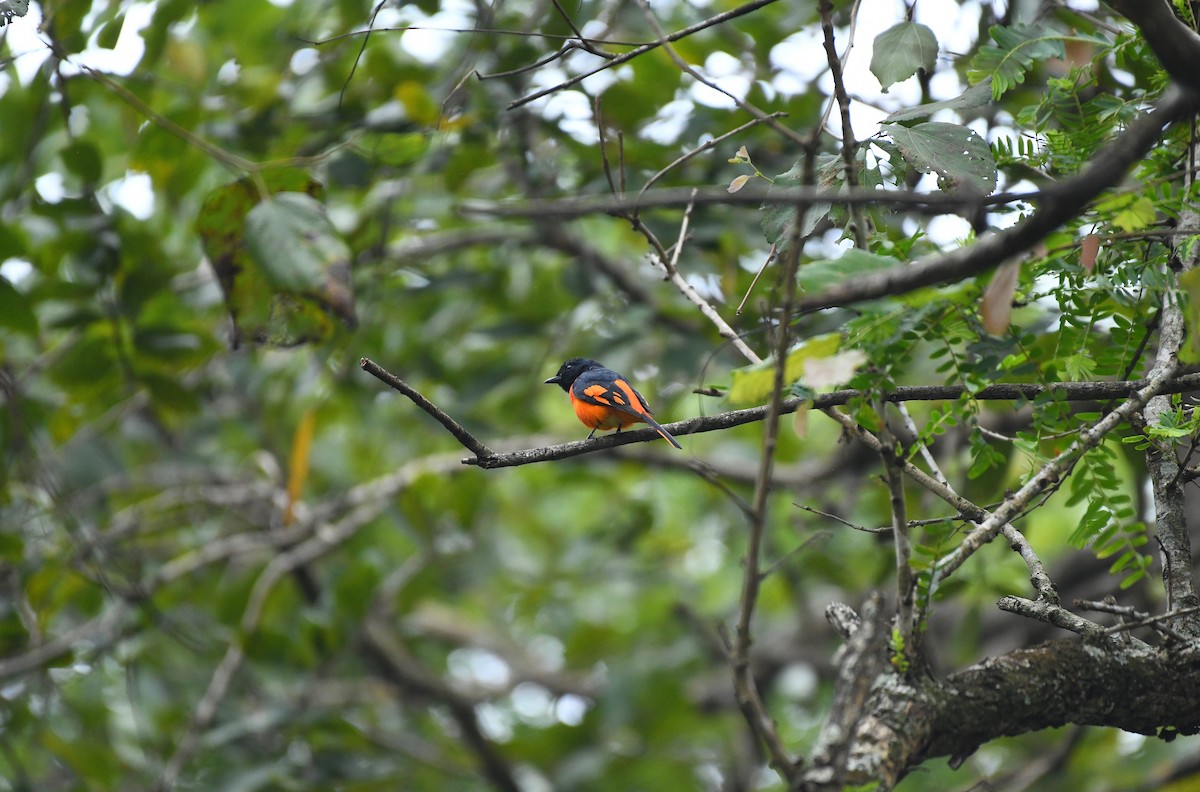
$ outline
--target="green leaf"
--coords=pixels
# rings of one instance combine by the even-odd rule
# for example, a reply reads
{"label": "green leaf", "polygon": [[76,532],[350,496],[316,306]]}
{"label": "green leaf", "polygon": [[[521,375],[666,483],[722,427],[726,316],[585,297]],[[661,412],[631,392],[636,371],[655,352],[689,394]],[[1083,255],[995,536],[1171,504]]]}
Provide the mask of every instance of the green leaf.
{"label": "green leaf", "polygon": [[989,194],[996,188],[997,170],[990,148],[985,140],[972,130],[964,126],[940,122],[926,122],[909,128],[897,124],[883,124],[880,129],[892,138],[906,161],[921,172],[938,174],[939,188],[950,191],[965,187],[984,194]]}
{"label": "green leaf", "polygon": [[941,110],[952,110],[957,111],[973,109],[986,105],[991,99],[991,79],[987,79],[969,88],[958,96],[951,99],[928,103],[896,111],[886,117],[885,122],[895,122],[908,121],[929,116]]}
{"label": "green leaf", "polygon": [[28,335],[36,335],[38,331],[38,324],[37,319],[25,296],[15,288],[13,284],[4,277],[0,275],[0,327],[5,327],[11,330]]}
{"label": "green leaf", "polygon": [[[248,179],[213,190],[205,199],[197,224],[208,257],[218,275],[237,334],[236,342],[242,338],[273,345],[292,345],[325,339],[332,331],[331,316],[336,315],[351,327],[357,322],[349,280],[348,253],[317,201],[324,189],[301,171],[272,171],[264,175],[267,188],[279,194],[258,205],[258,192]],[[262,206],[268,206],[258,213],[253,232],[249,227],[249,215]]]}
{"label": "green leaf", "polygon": [[101,48],[110,50],[114,49],[119,38],[125,19],[125,13],[121,12],[114,18],[104,23],[99,30],[96,36],[96,46]]}
{"label": "green leaf", "polygon": [[304,193],[284,192],[270,198],[254,207],[246,217],[246,237],[247,249],[266,275],[269,283],[279,289],[296,292],[304,292],[319,289],[327,269],[339,261],[344,263],[348,256],[348,251],[328,220],[322,204]]}
{"label": "green leaf", "polygon": [[64,165],[68,171],[78,176],[86,183],[90,185],[98,182],[102,174],[102,160],[98,149],[90,142],[79,140],[66,146],[61,150],[60,155]]}
{"label": "green leaf", "polygon": [[1154,224],[1157,218],[1157,211],[1152,201],[1147,196],[1139,196],[1117,213],[1113,219],[1113,224],[1123,232],[1130,233],[1147,228]]}
{"label": "green leaf", "polygon": [[[793,234],[797,212],[794,206],[783,204],[764,204],[761,208],[761,227],[767,242],[782,246]],[[825,155],[818,160],[817,174],[818,188],[830,190],[841,184],[843,175],[840,158]],[[832,205],[827,202],[811,204],[805,212],[800,232],[802,238],[812,233],[818,223],[828,215]],[[775,177],[768,194],[776,189],[803,186],[804,163],[800,159],[788,171]]]}
{"label": "green leaf", "polygon": [[[728,393],[729,401],[735,405],[762,404],[771,394],[774,381],[774,362],[766,361],[760,364],[733,371],[731,386]],[[805,340],[788,353],[784,371],[784,383],[785,387],[800,380],[806,361],[824,359],[834,356],[841,346],[842,338],[839,333],[829,333]]]}
{"label": "green leaf", "polygon": [[1093,357],[1082,353],[1069,356],[1063,362],[1066,371],[1069,379],[1079,381],[1089,380],[1092,376],[1095,370],[1096,362]]}
{"label": "green leaf", "polygon": [[893,26],[876,37],[870,65],[870,70],[879,81],[885,94],[891,85],[907,79],[917,73],[920,68],[930,72],[937,61],[938,43],[932,30],[924,25],[907,21]]}
{"label": "green leaf", "polygon": [[902,262],[890,256],[880,255],[857,249],[849,249],[837,259],[815,261],[804,265],[798,270],[797,279],[800,286],[807,294],[817,294],[848,281],[857,279],[864,275],[900,266]]}
{"label": "green leaf", "polygon": [[990,28],[989,33],[996,45],[983,45],[972,61],[967,73],[968,81],[973,85],[991,77],[992,99],[998,99],[1010,89],[1024,82],[1027,73],[1034,64],[1053,58],[1063,58],[1065,54],[1062,38],[1041,27],[1021,26],[1006,27],[997,25]]}

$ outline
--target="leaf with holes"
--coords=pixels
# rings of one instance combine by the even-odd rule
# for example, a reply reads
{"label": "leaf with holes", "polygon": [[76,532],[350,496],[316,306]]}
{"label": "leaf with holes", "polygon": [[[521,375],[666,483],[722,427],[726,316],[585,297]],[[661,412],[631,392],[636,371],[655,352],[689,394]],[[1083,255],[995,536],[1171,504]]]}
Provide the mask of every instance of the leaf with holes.
{"label": "leaf with holes", "polygon": [[[798,213],[795,206],[787,204],[764,204],[761,208],[761,227],[767,242],[782,247],[792,235]],[[824,155],[818,159],[817,172],[817,186],[824,190],[833,190],[843,182],[843,172],[840,158]],[[805,237],[812,233],[818,223],[828,215],[832,205],[826,202],[810,204],[804,214],[799,236]],[[774,177],[769,193],[777,188],[789,188],[803,186],[803,161],[797,161],[789,171]]]}
{"label": "leaf with holes", "polygon": [[880,129],[892,138],[906,161],[920,172],[937,174],[940,189],[950,191],[966,188],[986,195],[995,190],[997,179],[997,169],[989,146],[981,136],[965,126],[940,122],[926,122],[910,127],[893,124],[883,124]]}

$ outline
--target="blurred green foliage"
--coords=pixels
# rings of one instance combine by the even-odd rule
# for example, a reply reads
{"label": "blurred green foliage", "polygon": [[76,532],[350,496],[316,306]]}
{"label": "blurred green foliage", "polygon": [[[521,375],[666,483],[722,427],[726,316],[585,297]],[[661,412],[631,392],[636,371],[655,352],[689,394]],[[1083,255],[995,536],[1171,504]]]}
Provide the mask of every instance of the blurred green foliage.
{"label": "blurred green foliage", "polygon": [[[759,465],[761,425],[686,437],[682,455],[658,444],[487,473],[456,461],[467,453],[426,414],[358,369],[364,355],[396,373],[492,446],[521,449],[584,437],[560,390],[540,384],[568,355],[588,355],[630,375],[664,422],[732,408],[694,388],[728,388],[745,362],[650,263],[647,240],[615,217],[493,219],[469,205],[606,194],[609,173],[633,191],[677,157],[749,120],[725,102],[698,102],[694,84],[661,48],[518,110],[508,104],[601,61],[579,50],[534,69],[573,32],[551,4],[498,4],[484,19],[447,0],[384,7],[367,41],[372,7],[361,2],[43,2],[42,43],[19,52],[8,35],[0,86],[0,450],[0,790],[151,790],[191,733],[196,739],[178,769],[181,788],[236,790],[502,789],[427,676],[470,703],[480,730],[525,790],[777,789],[733,702],[719,625],[735,619],[746,530],[741,509]],[[1074,233],[1138,230],[1179,203],[1172,186],[1182,133],[1171,132],[1138,172],[1138,186],[1081,217],[1023,270],[1014,327],[1003,338],[983,335],[975,309],[986,278],[797,320],[798,337],[833,332],[870,361],[849,384],[866,389],[902,384],[1126,378],[1140,360],[1144,319],[1163,294],[1161,240],[1128,238],[1105,247],[1095,276],[1074,259]],[[825,604],[892,585],[892,547],[797,504],[873,529],[891,519],[875,461],[839,444],[837,427],[815,416],[802,437],[785,421],[763,560],[769,565],[755,624],[763,691],[786,744],[803,754],[816,734],[830,697],[835,639],[820,617]],[[992,156],[973,159],[972,181],[1005,186],[1077,169],[1160,84],[1149,53],[1064,11],[1043,30],[994,28],[985,49],[941,69],[1007,75],[992,86],[1009,126],[991,130]],[[677,41],[676,52],[697,67],[718,52],[752,78],[746,96],[804,135],[819,123],[829,88],[786,73],[824,72],[814,2],[777,3]],[[1048,563],[1090,562],[1106,591],[1124,583],[1152,600],[1134,507],[1142,462],[1116,442],[1089,459],[1087,487],[1073,487],[1026,521]],[[1127,790],[1196,744],[1069,728],[989,744],[957,772],[931,762],[901,788],[945,790],[1008,777],[1035,757],[1065,756],[1029,789]],[[772,268],[733,315],[769,252],[756,207],[697,207],[680,267],[765,358],[778,301]],[[978,429],[1013,408],[969,399],[913,408],[929,440],[946,435],[946,470],[977,503],[993,502],[1080,419],[1069,404],[1043,403],[1011,444],[992,441]],[[1026,633],[993,612],[996,595],[1026,590],[1026,571],[1014,554],[995,547],[937,592],[928,641],[943,671],[1015,645]],[[722,187],[744,171],[728,160],[744,145],[764,173],[800,174],[796,144],[762,123],[671,169],[656,186]],[[855,252],[855,273],[951,246],[897,211],[868,209],[870,252]],[[864,126],[860,184],[904,187],[932,168]],[[801,286],[837,282],[848,212],[835,206],[806,254]],[[583,2],[567,11],[620,43],[654,38],[635,4]],[[244,216],[282,191],[310,193],[324,212],[257,231],[259,247],[245,250]],[[345,525],[339,539],[269,589],[247,630],[247,610],[271,563]],[[81,68],[125,38],[135,8],[144,11],[143,54],[127,74]],[[1097,55],[1054,75],[1025,41],[1057,54],[1068,25],[1084,26]],[[942,520],[919,531],[914,567],[927,571],[961,526]],[[734,4],[654,4],[664,30],[680,30]],[[390,627],[411,675],[390,672],[368,646],[371,619]],[[246,655],[206,722],[196,712],[231,649]],[[834,136],[819,137],[821,185],[836,190],[845,179]],[[352,285],[331,308],[324,268],[348,250]],[[277,290],[295,256],[317,257],[290,290],[322,298],[298,307]],[[315,429],[302,482],[290,462],[297,426],[311,413]],[[644,210],[642,221],[668,245],[679,231],[679,210]],[[1097,542],[1126,561],[1114,578],[1081,547]],[[915,517],[952,517],[914,491]],[[405,26],[480,28],[475,34],[391,29]],[[1026,207],[1010,207],[989,220],[1007,224]],[[1036,151],[1013,145],[1009,136],[1045,141]],[[1134,86],[1112,75],[1116,58]]]}

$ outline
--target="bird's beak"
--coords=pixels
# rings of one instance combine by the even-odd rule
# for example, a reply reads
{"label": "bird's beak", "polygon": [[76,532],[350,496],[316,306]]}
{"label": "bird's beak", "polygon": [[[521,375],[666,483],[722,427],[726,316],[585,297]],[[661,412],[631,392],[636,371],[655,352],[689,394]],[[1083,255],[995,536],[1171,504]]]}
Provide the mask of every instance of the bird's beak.
{"label": "bird's beak", "polygon": [[559,384],[560,380],[557,375],[556,375],[544,381],[544,384]]}

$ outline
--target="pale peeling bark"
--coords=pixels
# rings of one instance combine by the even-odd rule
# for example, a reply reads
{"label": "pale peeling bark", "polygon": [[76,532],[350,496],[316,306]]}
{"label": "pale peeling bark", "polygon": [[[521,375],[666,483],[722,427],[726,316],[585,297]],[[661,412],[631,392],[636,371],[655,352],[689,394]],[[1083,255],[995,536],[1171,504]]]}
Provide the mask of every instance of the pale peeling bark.
{"label": "pale peeling bark", "polygon": [[[1068,724],[1097,725],[1166,738],[1200,731],[1200,648],[1193,644],[1179,648],[1150,648],[1140,642],[1126,643],[1111,635],[1097,641],[1062,639],[985,660],[939,681],[920,674],[903,676],[883,662],[872,663],[853,653],[871,643],[856,634],[846,646],[850,650],[843,667],[873,670],[870,693],[861,703],[858,719],[848,723],[844,714],[822,732],[825,743],[805,769],[800,789],[818,792],[874,782],[889,788],[924,761],[945,756],[955,766],[988,741]],[[856,679],[847,682],[848,701],[857,698]]]}

